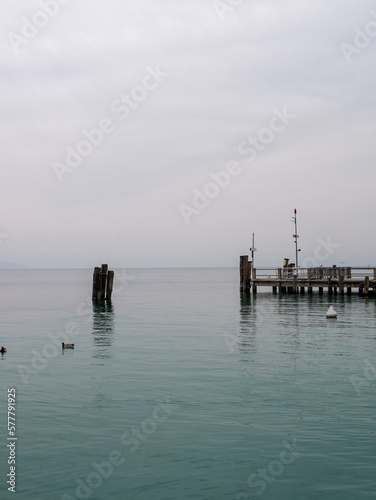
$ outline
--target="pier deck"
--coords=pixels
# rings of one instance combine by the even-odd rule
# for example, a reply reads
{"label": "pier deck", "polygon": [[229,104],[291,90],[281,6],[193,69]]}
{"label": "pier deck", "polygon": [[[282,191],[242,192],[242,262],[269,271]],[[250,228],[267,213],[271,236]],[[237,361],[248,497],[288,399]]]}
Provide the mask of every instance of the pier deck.
{"label": "pier deck", "polygon": [[257,293],[257,287],[271,287],[274,293],[299,293],[304,294],[306,289],[309,294],[316,288],[322,294],[325,288],[328,293],[352,294],[352,290],[356,289],[361,296],[369,296],[376,295],[376,268],[366,267],[339,267],[291,268],[252,268],[251,262],[248,261],[248,256],[240,256],[240,289],[244,291],[248,291],[252,288],[253,293]]}

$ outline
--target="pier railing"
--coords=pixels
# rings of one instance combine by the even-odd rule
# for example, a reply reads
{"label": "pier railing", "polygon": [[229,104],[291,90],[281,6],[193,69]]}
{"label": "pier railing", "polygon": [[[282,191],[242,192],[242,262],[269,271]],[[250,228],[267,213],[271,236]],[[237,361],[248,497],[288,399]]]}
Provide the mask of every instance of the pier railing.
{"label": "pier railing", "polygon": [[366,267],[330,267],[292,268],[253,268],[252,276],[250,276],[251,280],[259,279],[264,280],[272,279],[273,280],[299,279],[314,280],[320,280],[339,277],[365,279],[363,278],[368,277],[372,280],[376,280],[376,268]]}
{"label": "pier railing", "polygon": [[274,268],[270,267],[258,268],[254,268],[248,258],[248,255],[240,256],[240,289],[244,291],[249,291],[251,287],[256,294],[258,286],[268,286],[273,288],[273,293],[276,293],[278,286],[282,293],[285,289],[295,291],[299,289],[302,294],[307,286],[308,293],[312,293],[312,288],[318,288],[321,294],[324,287],[328,289],[328,293],[336,292],[338,287],[339,293],[343,294],[345,286],[347,289],[347,293],[351,294],[351,288],[358,288],[360,293],[368,294],[371,289],[376,297],[376,267],[365,266],[361,267],[348,267],[344,266],[340,267],[335,266],[329,267],[290,267]]}

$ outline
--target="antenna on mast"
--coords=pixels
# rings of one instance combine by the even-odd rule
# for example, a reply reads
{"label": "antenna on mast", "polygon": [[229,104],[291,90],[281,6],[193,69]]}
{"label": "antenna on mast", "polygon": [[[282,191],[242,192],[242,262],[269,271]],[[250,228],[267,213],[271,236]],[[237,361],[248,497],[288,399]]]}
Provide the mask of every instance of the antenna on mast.
{"label": "antenna on mast", "polygon": [[298,267],[298,252],[302,251],[300,250],[302,249],[298,249],[298,239],[299,237],[297,229],[297,211],[298,210],[294,209],[294,215],[292,219],[292,222],[294,222],[295,232],[296,233],[291,236],[293,236],[295,245],[296,261],[295,266],[297,270]]}
{"label": "antenna on mast", "polygon": [[253,271],[254,265],[254,252],[258,250],[254,247],[254,233],[252,233],[252,247],[250,248],[251,254],[251,272]]}

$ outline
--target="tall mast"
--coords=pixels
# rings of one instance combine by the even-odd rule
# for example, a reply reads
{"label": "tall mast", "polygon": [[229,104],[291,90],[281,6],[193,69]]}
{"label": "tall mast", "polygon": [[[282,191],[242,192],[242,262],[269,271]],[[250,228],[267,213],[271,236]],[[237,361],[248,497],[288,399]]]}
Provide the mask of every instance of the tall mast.
{"label": "tall mast", "polygon": [[294,221],[295,232],[293,235],[295,246],[296,258],[295,267],[298,268],[298,251],[299,253],[300,249],[298,249],[298,239],[299,237],[297,227],[297,211],[298,210],[294,209],[294,215],[292,219],[293,223]]}
{"label": "tall mast", "polygon": [[251,254],[251,268],[253,271],[254,265],[254,252],[258,250],[254,247],[254,232],[252,235],[252,247],[250,248]]}

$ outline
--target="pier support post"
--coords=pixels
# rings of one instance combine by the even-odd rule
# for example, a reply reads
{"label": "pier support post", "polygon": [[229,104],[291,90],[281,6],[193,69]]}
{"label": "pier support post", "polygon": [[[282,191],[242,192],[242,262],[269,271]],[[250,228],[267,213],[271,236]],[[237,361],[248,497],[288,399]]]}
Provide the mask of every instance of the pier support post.
{"label": "pier support post", "polygon": [[350,296],[352,295],[352,288],[351,287],[347,287],[347,295]]}
{"label": "pier support post", "polygon": [[257,294],[257,287],[255,283],[256,279],[256,269],[253,269],[252,272],[252,277],[253,283],[252,290],[253,294]]}
{"label": "pier support post", "polygon": [[342,295],[344,294],[344,275],[342,271],[341,273],[342,269],[340,272],[339,279],[339,294]]}
{"label": "pier support post", "polygon": [[278,287],[278,291],[281,295],[282,291],[281,281],[282,279],[282,269],[280,268],[278,268],[278,279],[279,283]]}
{"label": "pier support post", "polygon": [[240,264],[239,268],[240,272],[240,290],[243,291],[249,291],[250,289],[250,279],[249,268],[248,255],[244,255],[246,256],[240,256]]}
{"label": "pier support post", "polygon": [[313,289],[312,286],[309,286],[307,289],[308,294],[312,295],[311,294],[313,293]]}
{"label": "pier support post", "polygon": [[331,279],[329,276],[328,281],[328,295],[332,295],[333,291],[333,289],[331,283]]}
{"label": "pier support post", "polygon": [[365,279],[364,288],[364,292],[365,296],[368,296],[369,292],[369,276],[366,276]]}
{"label": "pier support post", "polygon": [[273,294],[277,294],[277,286],[273,286],[272,288],[272,292]]}
{"label": "pier support post", "polygon": [[303,295],[305,294],[305,289],[303,285],[301,288],[300,286],[300,294]]}
{"label": "pier support post", "polygon": [[295,294],[298,292],[297,277],[297,270],[295,270],[294,273],[293,278],[293,282],[292,293],[296,293]]}
{"label": "pier support post", "polygon": [[323,295],[323,287],[319,287],[319,295]]}

